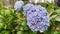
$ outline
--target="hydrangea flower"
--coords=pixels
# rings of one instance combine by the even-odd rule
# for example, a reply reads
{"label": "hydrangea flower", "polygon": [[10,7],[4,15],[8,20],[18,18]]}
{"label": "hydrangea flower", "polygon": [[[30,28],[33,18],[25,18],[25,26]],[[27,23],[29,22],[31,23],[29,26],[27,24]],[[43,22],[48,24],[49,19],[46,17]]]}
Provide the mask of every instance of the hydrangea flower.
{"label": "hydrangea flower", "polygon": [[20,11],[21,11],[21,9],[24,4],[24,2],[22,1],[17,1],[14,6],[15,10]]}
{"label": "hydrangea flower", "polygon": [[48,13],[45,8],[39,5],[34,5],[36,6],[29,7],[27,8],[31,8],[25,12],[28,12],[26,13],[27,17],[27,24],[32,31],[36,31],[45,32],[43,31],[47,30],[48,26],[50,26],[49,19],[50,21],[48,14]]}

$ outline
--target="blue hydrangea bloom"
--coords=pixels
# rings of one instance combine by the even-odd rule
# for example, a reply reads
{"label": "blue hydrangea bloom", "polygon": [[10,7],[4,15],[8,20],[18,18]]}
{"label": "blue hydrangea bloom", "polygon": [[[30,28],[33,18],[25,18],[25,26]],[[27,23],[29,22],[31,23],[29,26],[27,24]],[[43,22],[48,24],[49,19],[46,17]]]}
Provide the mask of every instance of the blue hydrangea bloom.
{"label": "blue hydrangea bloom", "polygon": [[[30,8],[27,12],[27,24],[32,31],[36,31],[45,32],[43,31],[47,30],[48,26],[50,26],[49,19],[50,21],[48,14],[48,13],[45,8],[39,5],[37,5],[30,7]],[[29,7],[28,6],[28,8],[29,8]]]}
{"label": "blue hydrangea bloom", "polygon": [[21,9],[24,4],[24,2],[22,1],[17,1],[14,6],[15,10],[20,11],[21,11]]}

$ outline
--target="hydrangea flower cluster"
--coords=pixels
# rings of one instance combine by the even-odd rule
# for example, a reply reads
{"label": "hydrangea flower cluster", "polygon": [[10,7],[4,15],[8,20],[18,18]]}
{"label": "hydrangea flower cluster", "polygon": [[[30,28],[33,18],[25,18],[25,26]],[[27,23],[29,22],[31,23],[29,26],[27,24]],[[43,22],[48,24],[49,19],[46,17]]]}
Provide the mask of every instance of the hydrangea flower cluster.
{"label": "hydrangea flower cluster", "polygon": [[24,8],[24,13],[27,17],[27,24],[32,31],[36,31],[45,32],[43,31],[47,30],[48,26],[50,26],[49,19],[50,21],[48,14],[48,13],[45,8],[39,5],[27,4]]}
{"label": "hydrangea flower cluster", "polygon": [[24,2],[22,1],[17,1],[14,6],[15,10],[20,11],[21,11],[21,9],[24,4]]}

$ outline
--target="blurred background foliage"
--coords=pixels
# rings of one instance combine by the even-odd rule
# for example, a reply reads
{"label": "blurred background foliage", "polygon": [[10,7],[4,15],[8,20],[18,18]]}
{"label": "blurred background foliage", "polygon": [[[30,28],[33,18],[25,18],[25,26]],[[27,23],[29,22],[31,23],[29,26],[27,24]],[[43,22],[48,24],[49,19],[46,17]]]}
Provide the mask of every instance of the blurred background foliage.
{"label": "blurred background foliage", "polygon": [[[8,7],[3,5],[1,1],[3,0],[0,0],[0,34],[37,34],[39,32],[32,32],[27,25],[26,18],[23,13],[23,9],[22,12],[20,13],[16,11],[12,8],[8,8]],[[47,31],[44,32],[44,34],[60,34],[60,7],[56,6],[55,3],[51,3],[45,2],[47,3],[40,3],[40,5],[46,8],[49,14],[50,20],[50,26]],[[27,3],[26,1],[25,4]]]}

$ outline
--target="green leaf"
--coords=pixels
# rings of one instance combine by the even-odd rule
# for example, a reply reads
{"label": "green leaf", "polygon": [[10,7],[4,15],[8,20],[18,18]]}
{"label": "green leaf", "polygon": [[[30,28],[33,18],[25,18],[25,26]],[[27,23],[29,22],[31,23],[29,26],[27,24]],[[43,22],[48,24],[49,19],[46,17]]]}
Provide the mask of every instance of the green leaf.
{"label": "green leaf", "polygon": [[55,20],[60,22],[60,16],[57,16],[55,19]]}
{"label": "green leaf", "polygon": [[0,33],[5,34],[10,34],[10,32],[6,30],[4,30]]}
{"label": "green leaf", "polygon": [[54,15],[57,15],[57,12],[54,11],[50,13],[50,17]]}
{"label": "green leaf", "polygon": [[29,33],[32,34],[37,34],[37,32],[32,32],[34,31],[29,30]]}
{"label": "green leaf", "polygon": [[23,31],[24,30],[23,26],[20,26],[20,30]]}
{"label": "green leaf", "polygon": [[60,31],[55,31],[54,34],[60,34]]}
{"label": "green leaf", "polygon": [[1,11],[1,15],[4,16],[6,16],[5,11]]}
{"label": "green leaf", "polygon": [[54,15],[50,17],[50,20],[56,17],[58,15]]}
{"label": "green leaf", "polygon": [[14,9],[11,9],[9,10],[11,14],[12,15],[15,13]]}
{"label": "green leaf", "polygon": [[3,28],[4,28],[4,23],[0,23],[0,29]]}
{"label": "green leaf", "polygon": [[18,31],[17,34],[23,34],[23,32],[22,31]]}

